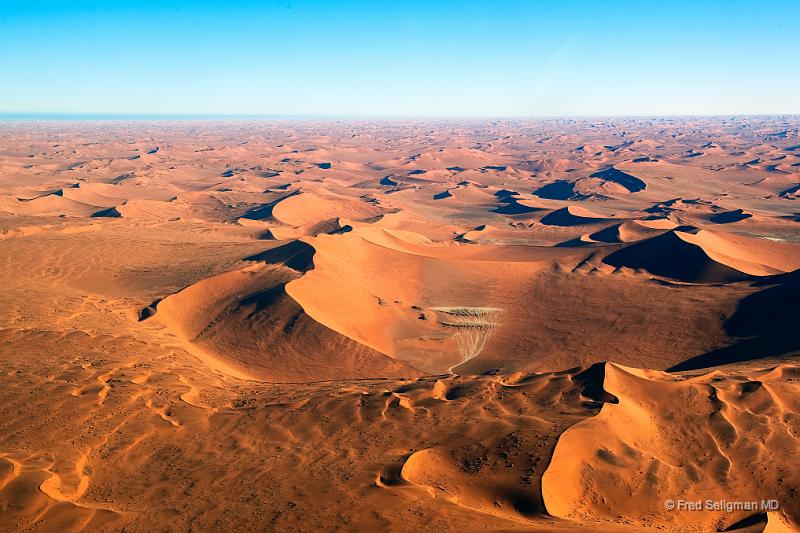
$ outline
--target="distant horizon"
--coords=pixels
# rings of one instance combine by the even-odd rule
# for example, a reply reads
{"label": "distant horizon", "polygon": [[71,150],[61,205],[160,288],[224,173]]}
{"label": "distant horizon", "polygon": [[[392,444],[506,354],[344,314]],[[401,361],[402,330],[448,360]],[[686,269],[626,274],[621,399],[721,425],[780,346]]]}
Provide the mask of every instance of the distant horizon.
{"label": "distant horizon", "polygon": [[28,121],[122,121],[126,120],[139,121],[183,121],[200,120],[243,121],[247,120],[260,121],[372,121],[436,120],[451,121],[524,120],[541,120],[564,119],[586,120],[597,119],[640,119],[725,118],[763,118],[798,117],[800,113],[705,113],[683,114],[615,114],[557,115],[467,115],[463,116],[451,115],[347,115],[325,114],[269,114],[177,113],[54,112],[0,112],[0,122]]}
{"label": "distant horizon", "polygon": [[0,69],[7,83],[0,85],[0,102],[6,114],[146,115],[481,118],[512,117],[800,115],[800,40],[795,38],[800,3],[787,0],[754,3],[741,0],[711,0],[639,3],[630,0],[535,2],[516,0],[492,4],[469,0],[418,1],[389,4],[355,0],[307,0],[206,2],[141,0],[134,5],[120,0],[51,0],[39,2],[7,0],[0,14]]}

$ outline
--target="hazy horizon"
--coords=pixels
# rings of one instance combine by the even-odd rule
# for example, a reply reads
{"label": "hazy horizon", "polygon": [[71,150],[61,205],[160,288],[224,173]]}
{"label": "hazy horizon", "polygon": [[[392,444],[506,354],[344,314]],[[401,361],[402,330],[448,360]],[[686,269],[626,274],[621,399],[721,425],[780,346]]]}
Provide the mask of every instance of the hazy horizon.
{"label": "hazy horizon", "polygon": [[793,36],[800,4],[780,1],[759,4],[713,1],[642,5],[630,2],[605,3],[580,1],[556,4],[512,2],[489,6],[476,2],[407,3],[401,6],[375,6],[365,2],[237,2],[231,3],[143,2],[132,8],[121,2],[7,2],[0,17],[0,67],[9,82],[0,87],[0,114],[263,116],[455,118],[754,115],[800,114],[800,69],[792,68],[800,54],[800,43]]}
{"label": "hazy horizon", "polygon": [[142,121],[212,121],[216,120],[225,122],[250,121],[286,121],[290,122],[319,121],[345,122],[374,121],[382,122],[425,121],[483,122],[487,121],[562,120],[649,119],[685,119],[696,118],[719,119],[756,117],[771,118],[791,118],[800,116],[800,113],[775,113],[687,114],[644,114],[640,115],[626,114],[594,115],[493,115],[480,116],[440,115],[343,115],[237,114],[151,113],[110,113],[98,112],[76,113],[48,112],[12,112],[8,113],[0,111],[0,122],[29,121],[59,122],[64,121],[117,121],[121,120]]}

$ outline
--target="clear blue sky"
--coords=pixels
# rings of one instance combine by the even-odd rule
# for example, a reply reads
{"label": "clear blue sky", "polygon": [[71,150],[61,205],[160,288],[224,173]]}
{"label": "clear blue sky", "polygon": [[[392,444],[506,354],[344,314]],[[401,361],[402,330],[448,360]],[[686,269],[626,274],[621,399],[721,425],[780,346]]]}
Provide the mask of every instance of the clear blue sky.
{"label": "clear blue sky", "polygon": [[240,2],[168,1],[0,1],[0,112],[49,112],[92,113],[464,116],[503,116],[800,113],[800,1],[555,1],[322,1]]}

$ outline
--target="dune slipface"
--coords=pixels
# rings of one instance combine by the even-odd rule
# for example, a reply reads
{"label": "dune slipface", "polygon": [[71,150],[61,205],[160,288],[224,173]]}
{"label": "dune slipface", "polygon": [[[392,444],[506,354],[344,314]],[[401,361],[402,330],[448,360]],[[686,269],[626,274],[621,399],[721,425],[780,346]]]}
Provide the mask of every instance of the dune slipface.
{"label": "dune slipface", "polygon": [[35,531],[796,531],[800,526],[798,448],[800,429],[800,344],[796,324],[800,259],[800,222],[796,202],[799,123],[794,117],[458,121],[370,121],[58,123],[3,122],[0,132],[0,530]]}

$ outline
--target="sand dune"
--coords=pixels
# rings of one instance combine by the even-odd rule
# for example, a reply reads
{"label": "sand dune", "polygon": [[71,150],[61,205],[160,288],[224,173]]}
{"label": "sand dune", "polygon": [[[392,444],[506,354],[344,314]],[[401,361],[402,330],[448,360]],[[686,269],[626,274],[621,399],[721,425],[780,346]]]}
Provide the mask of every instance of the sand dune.
{"label": "sand dune", "polygon": [[339,228],[338,220],[343,217],[348,219],[367,221],[378,218],[387,211],[372,203],[362,199],[343,196],[318,189],[314,192],[310,191],[296,190],[275,201],[251,210],[243,216],[248,218],[272,221],[276,224],[298,229],[302,232],[323,232],[332,224]]}
{"label": "sand dune", "polygon": [[494,209],[494,212],[503,215],[521,215],[538,212],[547,209],[543,205],[531,200],[520,198],[513,196],[505,196],[498,201],[502,204]]}
{"label": "sand dune", "polygon": [[612,166],[605,169],[577,179],[572,181],[561,179],[545,185],[536,190],[534,194],[542,198],[560,200],[584,200],[596,198],[611,198],[639,192],[647,188],[647,184],[642,180]]}
{"label": "sand dune", "polygon": [[480,150],[467,148],[455,148],[447,147],[435,150],[427,151],[412,155],[408,159],[404,164],[398,165],[413,168],[427,170],[442,168],[480,168],[490,165],[501,165],[505,159],[501,157],[493,157],[485,152]]}
{"label": "sand dune", "polygon": [[630,245],[607,256],[603,261],[613,266],[643,269],[653,274],[683,281],[698,283],[733,282],[748,279],[753,276],[768,276],[799,268],[796,258],[797,251],[779,246],[772,247],[769,243],[740,237],[736,238],[714,234],[706,230],[694,233],[676,230]]}
{"label": "sand dune", "polygon": [[646,189],[646,183],[640,179],[630,174],[619,170],[612,166],[605,170],[596,172],[590,175],[591,178],[595,178],[614,183],[622,187],[629,192],[632,193],[638,192]]}
{"label": "sand dune", "polygon": [[[750,502],[785,497],[782,487],[798,473],[787,471],[785,457],[796,452],[797,441],[789,428],[769,423],[794,409],[793,388],[784,377],[722,380],[714,376],[701,376],[682,380],[673,375],[633,370],[610,363],[604,363],[596,369],[593,386],[604,396],[600,413],[573,426],[560,436],[551,461],[542,478],[542,496],[547,511],[556,516],[576,518],[585,514],[613,519],[621,512],[635,522],[649,527],[659,522],[672,528],[688,526],[724,529],[752,516],[760,514],[758,510],[708,510],[701,517],[680,512],[654,517],[654,505],[679,495],[686,500],[701,500]],[[796,525],[800,509],[793,500],[783,510]],[[797,367],[777,367],[775,377],[798,372]],[[798,526],[785,524],[789,531]],[[770,522],[781,522],[776,515]]]}
{"label": "sand dune", "polygon": [[157,305],[155,319],[171,327],[193,346],[205,361],[214,367],[244,377],[269,381],[291,381],[345,379],[381,376],[388,377],[420,375],[419,371],[394,361],[359,344],[314,320],[287,290],[287,286],[303,272],[313,267],[314,249],[307,245],[296,241],[252,257],[258,264],[202,281],[162,300]]}
{"label": "sand dune", "polygon": [[664,232],[675,228],[677,224],[667,219],[657,219],[655,220],[633,220],[615,224],[588,236],[589,242],[622,243],[633,242],[646,239],[660,234]]}
{"label": "sand dune", "polygon": [[57,193],[53,193],[31,199],[12,201],[6,202],[7,210],[14,214],[25,216],[84,216],[99,209],[100,206],[90,204],[64,197],[60,189]]}
{"label": "sand dune", "polygon": [[588,165],[578,159],[560,158],[552,159],[538,159],[522,161],[519,165],[520,168],[537,172],[564,172],[587,169]]}
{"label": "sand dune", "polygon": [[542,217],[541,222],[546,225],[563,226],[577,226],[602,222],[608,220],[608,218],[593,212],[585,208],[578,206],[568,206],[553,211]]}
{"label": "sand dune", "polygon": [[738,222],[752,217],[753,215],[744,211],[743,209],[735,209],[737,210],[727,211],[713,215],[708,219],[712,222],[720,224],[726,224]]}

